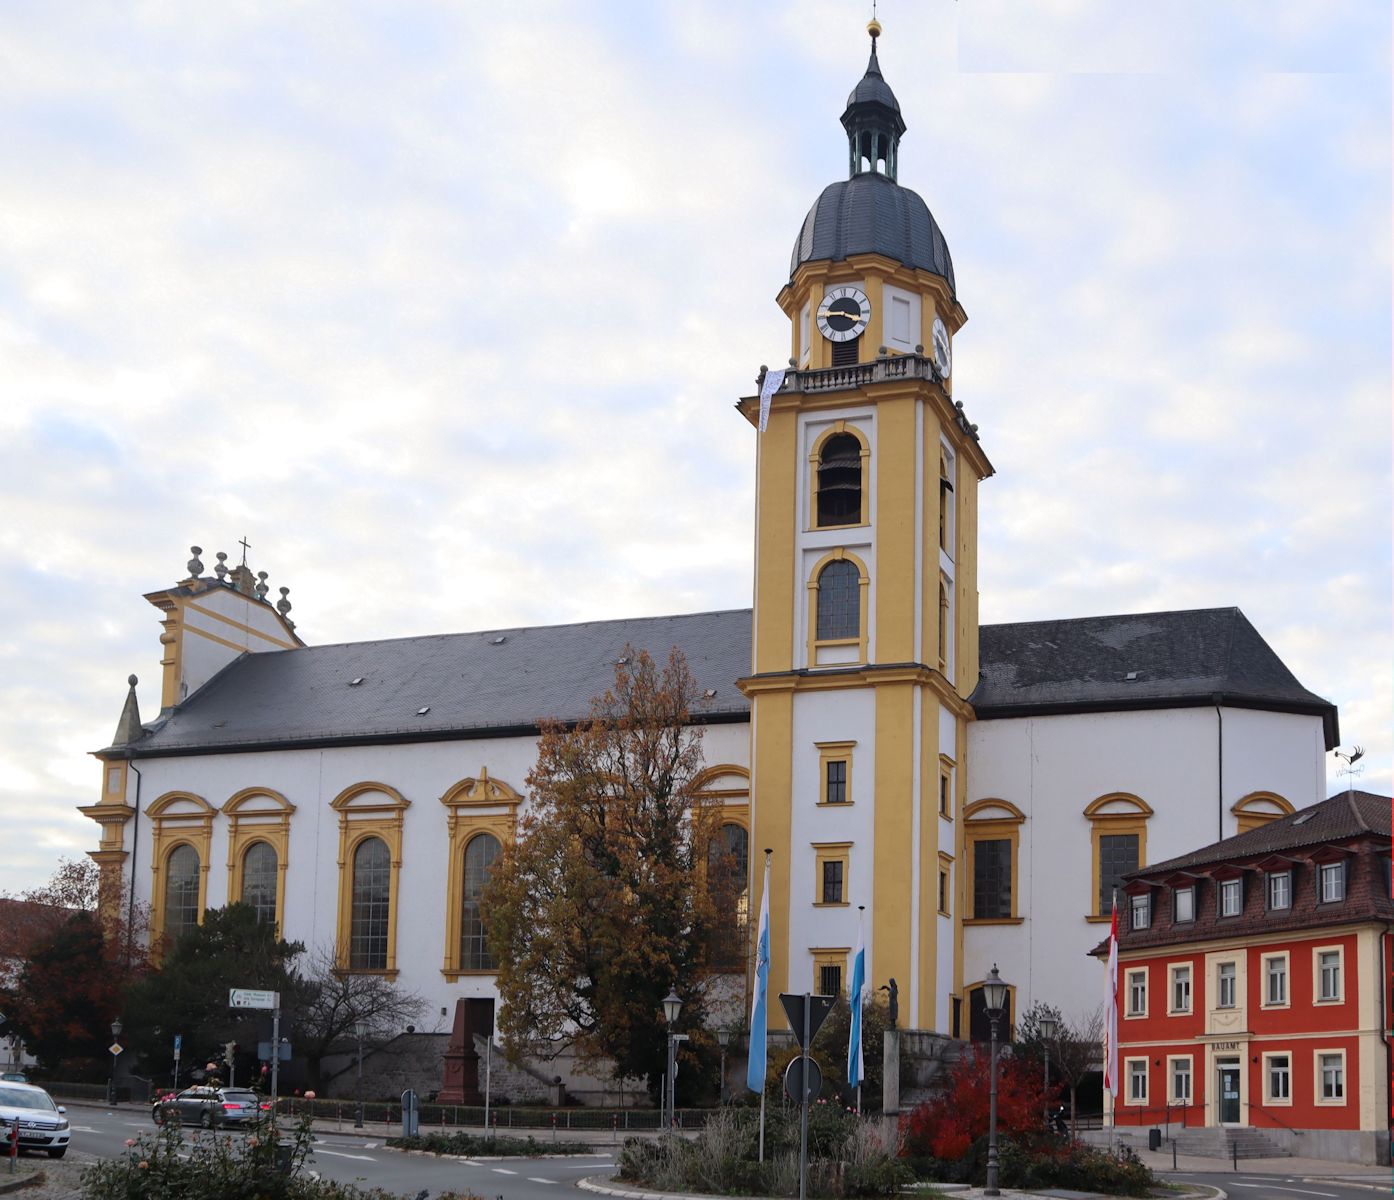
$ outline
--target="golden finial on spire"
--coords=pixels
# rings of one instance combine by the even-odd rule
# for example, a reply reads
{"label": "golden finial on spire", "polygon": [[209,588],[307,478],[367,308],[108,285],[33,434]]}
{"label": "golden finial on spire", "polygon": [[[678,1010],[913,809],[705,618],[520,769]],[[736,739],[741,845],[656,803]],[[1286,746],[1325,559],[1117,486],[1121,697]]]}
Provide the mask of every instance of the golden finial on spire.
{"label": "golden finial on spire", "polygon": [[872,39],[874,49],[876,39],[881,35],[882,31],[881,23],[873,16],[867,26],[867,31]]}

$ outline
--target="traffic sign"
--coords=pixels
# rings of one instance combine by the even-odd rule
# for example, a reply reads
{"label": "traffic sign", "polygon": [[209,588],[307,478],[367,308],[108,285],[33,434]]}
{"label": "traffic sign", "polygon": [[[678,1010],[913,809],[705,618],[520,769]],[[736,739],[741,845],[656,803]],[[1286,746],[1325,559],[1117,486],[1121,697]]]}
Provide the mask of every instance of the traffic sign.
{"label": "traffic sign", "polygon": [[174,1035],[173,1046],[174,1053],[177,1057],[181,1053],[182,1045],[182,1035],[179,1034]]}
{"label": "traffic sign", "polygon": [[118,1043],[114,1042],[108,1049],[108,1052],[114,1056],[118,1055],[123,1052],[123,1047]]}
{"label": "traffic sign", "polygon": [[[785,1073],[784,1084],[786,1094],[793,1103],[811,1102],[817,1099],[821,1092],[823,1080],[821,1069],[816,1060],[800,1056],[795,1058],[789,1063]],[[808,1063],[807,1081],[804,1080],[803,1064]]]}
{"label": "traffic sign", "polygon": [[279,994],[274,991],[247,989],[230,989],[229,1007],[235,1009],[249,1009],[272,1010],[279,1008]]}
{"label": "traffic sign", "polygon": [[808,1037],[810,1041],[818,1032],[835,1003],[835,998],[831,996],[780,993],[780,1000],[799,1045],[804,1046],[805,1013],[804,1008],[806,999],[808,1003]]}

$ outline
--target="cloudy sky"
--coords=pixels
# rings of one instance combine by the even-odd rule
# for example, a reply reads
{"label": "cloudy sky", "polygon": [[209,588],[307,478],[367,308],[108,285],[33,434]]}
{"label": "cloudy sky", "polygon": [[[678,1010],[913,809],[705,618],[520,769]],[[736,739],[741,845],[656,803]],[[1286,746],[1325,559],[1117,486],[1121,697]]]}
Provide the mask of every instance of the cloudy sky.
{"label": "cloudy sky", "polygon": [[[301,634],[311,643],[740,606],[751,601],[753,430],[731,410],[762,364],[788,356],[787,326],[774,303],[804,211],[846,164],[839,113],[867,58],[863,7],[839,2],[657,2],[69,4],[16,0],[0,28],[0,713],[0,891],[42,882],[58,858],[95,846],[97,829],[73,810],[98,798],[99,771],[87,752],[109,743],[131,671],[147,716],[158,711],[158,616],[141,595],[182,578],[190,544],[231,551],[244,535],[273,586],[289,585]],[[1339,703],[1343,736],[1368,748],[1362,787],[1391,785],[1390,7],[1372,0],[1177,0],[1149,6],[1075,0],[882,0],[882,64],[907,117],[900,181],[923,194],[947,235],[970,322],[956,341],[955,382],[998,473],[982,490],[982,615],[985,622],[1218,605],[1241,607],[1307,686]]]}

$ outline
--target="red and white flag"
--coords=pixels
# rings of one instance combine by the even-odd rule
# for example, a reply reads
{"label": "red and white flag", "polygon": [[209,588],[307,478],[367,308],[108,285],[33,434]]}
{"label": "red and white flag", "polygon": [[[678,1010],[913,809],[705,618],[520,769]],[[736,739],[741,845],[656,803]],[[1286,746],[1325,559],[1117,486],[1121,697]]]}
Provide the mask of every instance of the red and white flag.
{"label": "red and white flag", "polygon": [[1113,901],[1108,954],[1105,1005],[1104,1090],[1116,1098],[1118,1091],[1118,919],[1116,892]]}

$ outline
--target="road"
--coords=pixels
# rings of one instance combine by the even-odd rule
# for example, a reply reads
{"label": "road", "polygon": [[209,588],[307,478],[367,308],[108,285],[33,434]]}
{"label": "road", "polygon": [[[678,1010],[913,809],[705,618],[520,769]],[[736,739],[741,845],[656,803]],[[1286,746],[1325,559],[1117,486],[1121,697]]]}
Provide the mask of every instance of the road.
{"label": "road", "polygon": [[[1305,1176],[1289,1176],[1274,1174],[1251,1174],[1217,1171],[1202,1173],[1164,1173],[1167,1180],[1202,1184],[1222,1189],[1233,1200],[1369,1200],[1380,1193],[1370,1185],[1382,1187],[1385,1192],[1389,1192],[1389,1178],[1372,1177],[1361,1180],[1361,1185],[1329,1182],[1326,1178],[1316,1182]],[[1332,1164],[1333,1171],[1339,1171],[1341,1164]]]}
{"label": "road", "polygon": [[[346,1134],[317,1134],[308,1167],[323,1178],[378,1187],[413,1197],[425,1188],[432,1196],[447,1190],[467,1191],[504,1200],[578,1200],[586,1195],[573,1187],[577,1178],[613,1172],[614,1158],[609,1154],[546,1158],[467,1161],[445,1160],[426,1155],[407,1154],[385,1148],[382,1137]],[[125,1141],[156,1129],[147,1112],[134,1108],[109,1110],[69,1105],[68,1114],[73,1130],[71,1157],[93,1156],[106,1159],[126,1153]]]}

